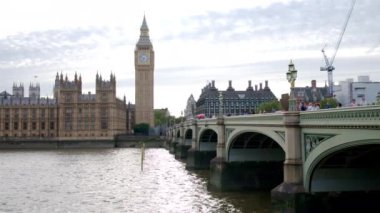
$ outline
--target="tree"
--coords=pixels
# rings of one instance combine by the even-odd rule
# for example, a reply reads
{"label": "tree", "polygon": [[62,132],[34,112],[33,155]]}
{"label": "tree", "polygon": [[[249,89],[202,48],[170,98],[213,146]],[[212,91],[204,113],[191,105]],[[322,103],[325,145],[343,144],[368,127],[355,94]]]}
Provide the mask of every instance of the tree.
{"label": "tree", "polygon": [[320,102],[320,107],[321,109],[336,108],[338,104],[338,101],[334,98],[326,98]]}
{"label": "tree", "polygon": [[257,109],[258,112],[271,112],[276,111],[282,109],[280,102],[276,100],[272,101],[266,102],[260,104]]}
{"label": "tree", "polygon": [[149,135],[149,124],[147,123],[138,123],[140,124],[136,124],[134,127],[134,133],[138,135]]}
{"label": "tree", "polygon": [[155,125],[158,126],[165,125],[169,123],[169,121],[170,117],[169,112],[167,108],[163,109],[155,109],[154,111],[155,121]]}
{"label": "tree", "polygon": [[175,123],[178,124],[185,120],[183,116],[179,116],[181,117],[175,118]]}

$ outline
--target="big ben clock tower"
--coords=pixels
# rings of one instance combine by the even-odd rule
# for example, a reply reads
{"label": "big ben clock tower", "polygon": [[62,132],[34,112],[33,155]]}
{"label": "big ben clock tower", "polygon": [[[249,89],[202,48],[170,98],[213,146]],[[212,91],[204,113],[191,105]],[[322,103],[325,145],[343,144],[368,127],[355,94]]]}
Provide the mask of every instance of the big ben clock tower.
{"label": "big ben clock tower", "polygon": [[143,22],[140,31],[140,37],[136,45],[135,52],[135,124],[144,123],[148,123],[150,127],[154,127],[154,109],[153,111],[154,103],[154,53],[152,44],[149,37],[149,30],[144,16]]}

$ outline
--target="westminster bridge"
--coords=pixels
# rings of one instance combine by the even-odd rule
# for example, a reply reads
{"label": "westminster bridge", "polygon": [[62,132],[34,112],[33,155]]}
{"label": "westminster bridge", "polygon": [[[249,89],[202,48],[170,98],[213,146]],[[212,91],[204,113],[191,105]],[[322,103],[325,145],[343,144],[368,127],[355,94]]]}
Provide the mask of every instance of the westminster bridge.
{"label": "westminster bridge", "polygon": [[283,202],[287,205],[292,206],[300,196],[318,193],[370,191],[380,191],[380,106],[343,108],[301,112],[286,112],[250,115],[228,117],[222,116],[217,118],[201,119],[186,121],[171,127],[166,133],[166,140],[171,152],[178,158],[186,158],[186,168],[191,169],[210,169],[210,178],[209,187],[220,190],[263,189],[271,189],[272,202]]}

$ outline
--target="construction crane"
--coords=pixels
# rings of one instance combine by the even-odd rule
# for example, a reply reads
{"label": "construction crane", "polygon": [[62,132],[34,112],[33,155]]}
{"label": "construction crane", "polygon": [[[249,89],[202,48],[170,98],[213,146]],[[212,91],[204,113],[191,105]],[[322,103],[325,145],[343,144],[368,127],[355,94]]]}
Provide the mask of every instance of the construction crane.
{"label": "construction crane", "polygon": [[335,68],[333,65],[334,60],[338,50],[344,34],[348,24],[348,22],[351,16],[356,0],[352,0],[351,6],[349,10],[345,21],[343,27],[341,31],[337,42],[335,48],[334,52],[330,59],[328,59],[325,53],[325,50],[324,50],[326,46],[321,50],[324,57],[325,62],[326,66],[320,68],[321,71],[327,71],[328,75],[328,82],[329,96],[332,97],[334,92],[333,89],[333,75],[332,73]]}

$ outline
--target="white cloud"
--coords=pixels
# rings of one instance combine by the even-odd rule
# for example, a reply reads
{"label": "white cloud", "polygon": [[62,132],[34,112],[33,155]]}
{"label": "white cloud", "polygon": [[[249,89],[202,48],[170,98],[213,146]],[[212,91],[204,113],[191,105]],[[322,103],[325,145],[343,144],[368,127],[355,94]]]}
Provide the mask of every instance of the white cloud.
{"label": "white cloud", "polygon": [[[135,1],[113,0],[102,1],[50,0],[4,0],[0,9],[0,67],[2,89],[9,90],[13,81],[29,82],[34,80],[33,76],[37,74],[42,86],[42,94],[51,94],[55,73],[61,70],[72,78],[76,71],[82,74],[84,82],[84,92],[94,89],[94,79],[97,71],[105,76],[109,75],[111,71],[116,74],[118,86],[118,97],[126,96],[128,101],[134,102],[134,47],[139,35],[139,30],[144,12],[147,18],[150,33],[156,54],[155,75],[155,108],[168,107],[171,112],[178,116],[185,106],[187,98],[192,94],[198,99],[202,87],[210,80],[215,80],[219,89],[227,88],[228,81],[232,79],[235,89],[245,90],[249,79],[254,85],[269,80],[269,85],[277,97],[288,91],[289,86],[285,78],[285,74],[289,60],[293,58],[299,73],[296,85],[309,85],[312,79],[316,79],[319,86],[323,86],[328,74],[320,72],[318,68],[324,64],[320,49],[327,43],[327,55],[331,54],[347,12],[350,1],[315,0],[293,1],[255,1],[237,0],[208,1],[196,0],[187,2],[171,0],[156,1],[152,0]],[[357,3],[336,59],[334,79],[338,81],[349,77],[354,78],[358,75],[371,75],[372,80],[379,81],[380,49],[380,14],[376,11],[380,6],[380,1],[362,0]]]}

